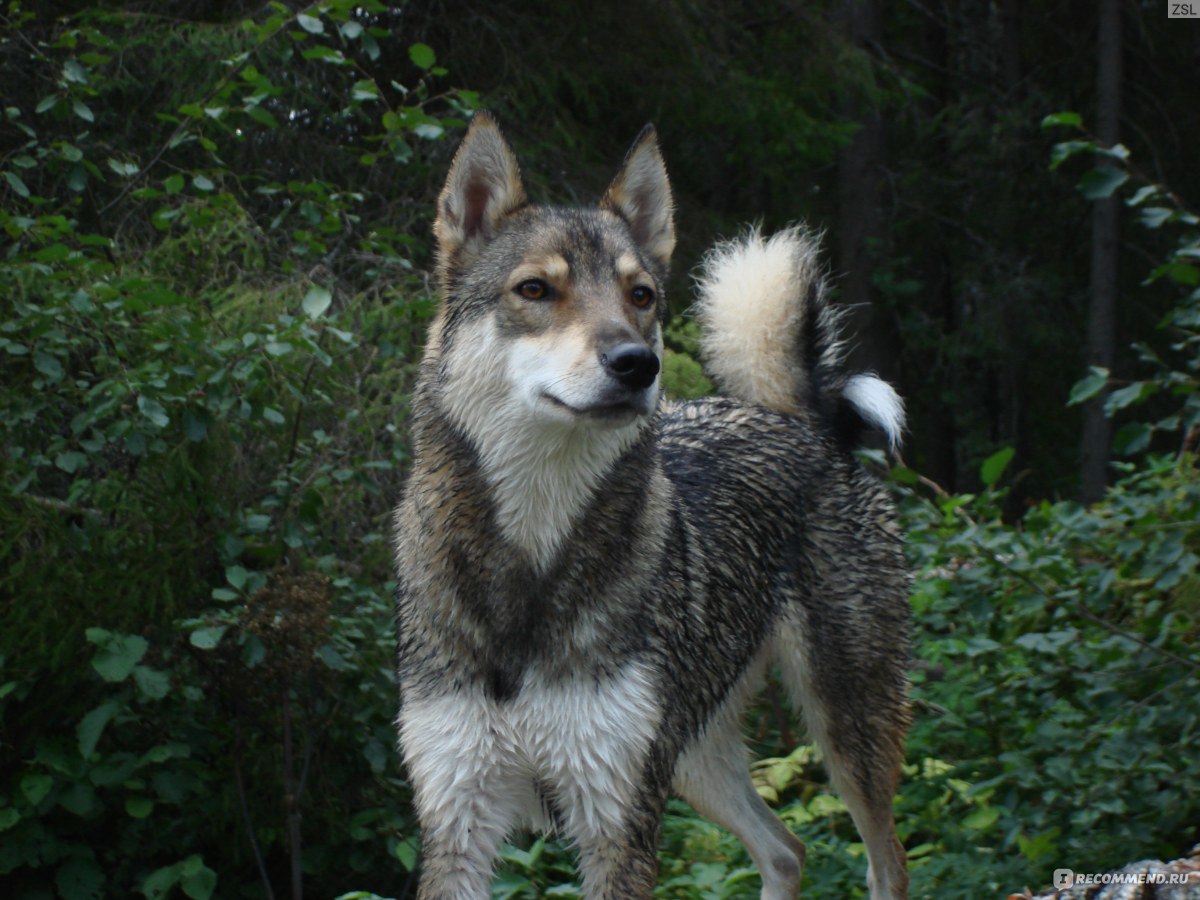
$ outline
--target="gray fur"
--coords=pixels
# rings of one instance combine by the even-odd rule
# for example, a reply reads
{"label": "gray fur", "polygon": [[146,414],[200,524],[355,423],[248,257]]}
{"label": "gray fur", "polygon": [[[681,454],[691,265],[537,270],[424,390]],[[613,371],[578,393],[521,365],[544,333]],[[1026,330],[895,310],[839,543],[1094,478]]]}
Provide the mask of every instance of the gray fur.
{"label": "gray fur", "polygon": [[[488,197],[472,196],[487,231],[461,266],[462,243],[440,245],[443,304],[434,323],[413,405],[413,470],[397,515],[400,732],[424,832],[421,898],[486,897],[496,844],[520,824],[557,825],[579,848],[585,895],[611,899],[652,896],[663,807],[672,789],[744,840],[764,876],[763,898],[796,897],[805,850],[752,791],[739,732],[740,712],[768,665],[778,664],[868,847],[872,897],[904,897],[908,878],[890,814],[907,729],[907,577],[888,493],[854,459],[829,404],[802,397],[795,412],[776,412],[745,398],[712,398],[641,414],[643,396],[657,400],[658,385],[614,388],[601,360],[618,339],[661,353],[662,290],[673,232],[665,173],[653,134],[641,136],[614,185],[635,183],[637,203],[584,210],[521,205],[489,219]],[[559,335],[583,348],[572,377],[604,401],[560,423],[560,409],[536,397],[525,422],[522,399],[493,412],[526,375],[500,360],[514,348],[554,350]],[[511,536],[513,487],[526,453],[547,443],[545,469],[582,497],[562,529],[527,547]],[[570,273],[548,300],[522,301],[512,295],[510,272],[544,258],[567,260]],[[446,185],[464,181],[461,168],[509,152],[490,117],[474,122]],[[658,294],[654,309],[631,308],[628,288],[613,288],[622,265]],[[525,197],[520,185],[502,171],[483,178],[502,198]],[[828,370],[834,355],[817,346],[817,359],[794,364]],[[490,434],[480,423],[496,421],[529,435]],[[498,402],[470,406],[471,389]],[[840,370],[812,383],[844,383]]]}

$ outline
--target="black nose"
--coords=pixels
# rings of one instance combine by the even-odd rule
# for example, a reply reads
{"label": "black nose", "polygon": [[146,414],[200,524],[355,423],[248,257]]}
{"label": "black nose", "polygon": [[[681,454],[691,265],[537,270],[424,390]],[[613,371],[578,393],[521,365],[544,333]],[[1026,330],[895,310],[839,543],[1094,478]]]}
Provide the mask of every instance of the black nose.
{"label": "black nose", "polygon": [[645,345],[637,343],[622,343],[601,354],[601,362],[605,369],[625,387],[636,390],[641,390],[652,384],[660,368],[658,357]]}

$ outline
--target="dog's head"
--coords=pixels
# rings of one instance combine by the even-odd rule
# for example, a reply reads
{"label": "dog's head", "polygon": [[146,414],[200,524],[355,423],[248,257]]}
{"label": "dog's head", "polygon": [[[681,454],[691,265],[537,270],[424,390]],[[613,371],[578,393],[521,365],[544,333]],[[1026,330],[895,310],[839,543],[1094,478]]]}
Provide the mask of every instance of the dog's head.
{"label": "dog's head", "polygon": [[665,300],[663,290],[674,241],[670,187],[654,130],[648,125],[632,146],[621,169],[597,206],[586,208],[545,207],[528,203],[515,158],[491,115],[477,112],[455,157],[439,200],[435,230],[442,307],[429,346],[439,354],[441,377],[458,406],[515,405],[528,420],[594,427],[628,425],[653,413],[658,402]]}

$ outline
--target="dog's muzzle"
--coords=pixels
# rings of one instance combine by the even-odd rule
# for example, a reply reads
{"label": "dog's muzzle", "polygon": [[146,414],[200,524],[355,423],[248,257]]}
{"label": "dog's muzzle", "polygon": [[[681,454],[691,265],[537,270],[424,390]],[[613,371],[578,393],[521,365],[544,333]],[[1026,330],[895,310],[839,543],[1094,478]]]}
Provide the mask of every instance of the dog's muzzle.
{"label": "dog's muzzle", "polygon": [[600,361],[606,372],[627,389],[638,391],[644,390],[653,383],[660,369],[660,365],[657,355],[644,344],[630,342],[617,345],[600,356]]}

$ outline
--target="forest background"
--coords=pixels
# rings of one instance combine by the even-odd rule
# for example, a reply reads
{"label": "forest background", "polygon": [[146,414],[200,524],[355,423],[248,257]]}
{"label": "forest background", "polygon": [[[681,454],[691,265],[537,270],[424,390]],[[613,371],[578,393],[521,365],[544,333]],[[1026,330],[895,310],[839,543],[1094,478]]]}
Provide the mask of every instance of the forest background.
{"label": "forest background", "polygon": [[[906,0],[529,2],[171,0],[101,4],[7,0],[0,15],[0,811],[0,895],[25,898],[413,896],[419,838],[394,744],[389,516],[405,475],[407,401],[433,300],[429,276],[432,205],[456,141],[474,108],[494,109],[519,153],[534,198],[571,203],[595,199],[643,123],[657,123],[680,209],[666,383],[677,397],[711,389],[694,360],[688,274],[707,245],[757,219],[770,229],[801,219],[825,231],[831,271],[860,338],[854,361],[892,378],[909,402],[910,428],[901,465],[870,457],[896,488],[914,572],[916,722],[897,810],[917,898],[979,898],[1047,884],[1055,867],[1097,872],[1141,857],[1179,857],[1200,839],[1200,624],[1197,348],[1200,337],[1199,21],[1168,18],[1164,2]],[[759,788],[809,846],[807,896],[862,897],[863,850],[815,755],[771,686],[748,720]],[[660,897],[757,897],[757,876],[732,838],[675,804],[664,827]],[[497,897],[578,896],[568,847],[527,838],[505,848]]]}

